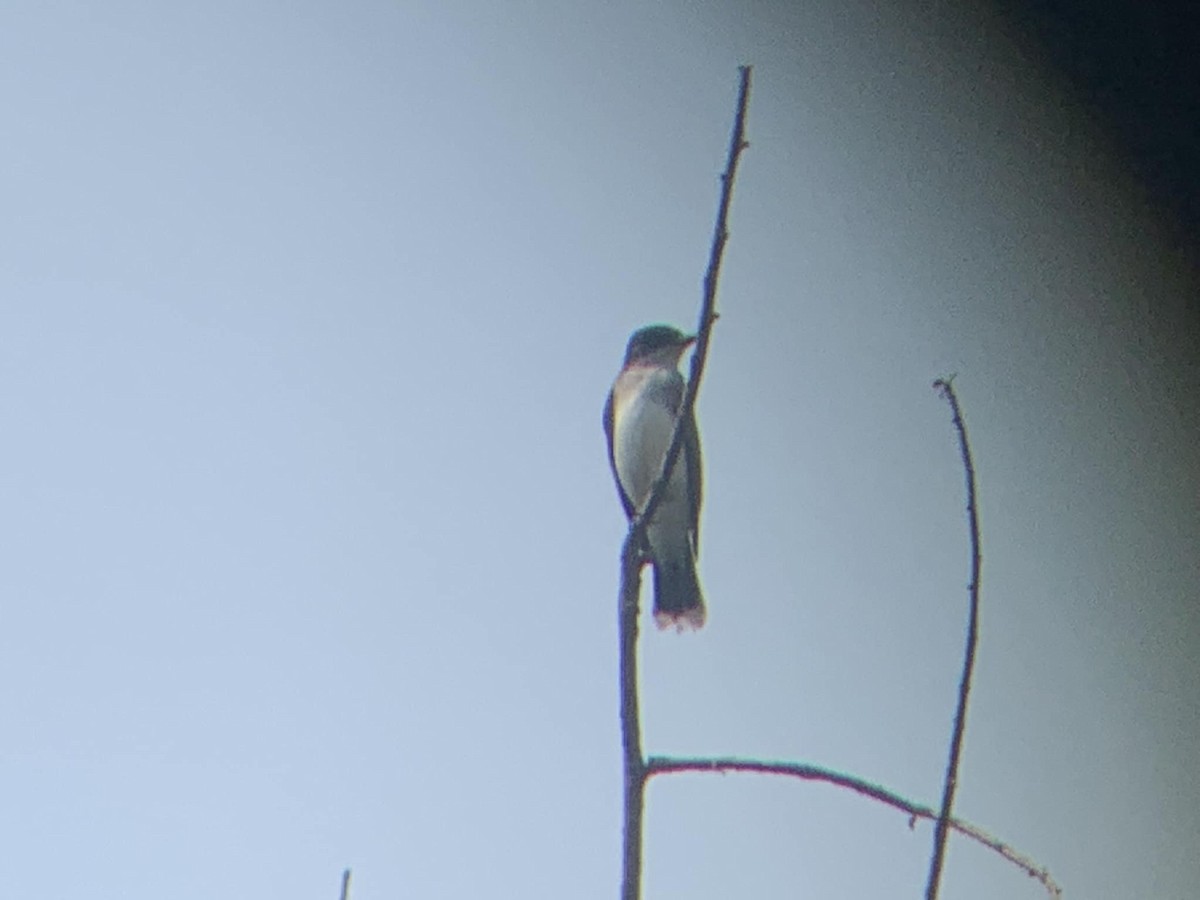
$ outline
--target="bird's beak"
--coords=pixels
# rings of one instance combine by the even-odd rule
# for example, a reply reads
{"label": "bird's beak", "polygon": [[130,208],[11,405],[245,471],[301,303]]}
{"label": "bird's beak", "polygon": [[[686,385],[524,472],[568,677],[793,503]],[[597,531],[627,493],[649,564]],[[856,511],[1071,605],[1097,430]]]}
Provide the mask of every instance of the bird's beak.
{"label": "bird's beak", "polygon": [[691,335],[685,337],[682,341],[680,345],[681,349],[685,348],[693,344],[697,341],[698,337],[697,335]]}

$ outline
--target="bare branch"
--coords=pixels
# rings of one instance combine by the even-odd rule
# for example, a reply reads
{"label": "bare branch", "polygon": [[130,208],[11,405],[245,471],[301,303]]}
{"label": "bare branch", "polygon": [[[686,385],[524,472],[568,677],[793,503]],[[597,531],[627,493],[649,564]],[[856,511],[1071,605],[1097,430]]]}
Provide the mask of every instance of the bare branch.
{"label": "bare branch", "polygon": [[981,560],[975,472],[966,430],[958,400],[953,388],[951,377],[934,381],[933,387],[950,404],[957,433],[965,473],[971,554],[971,572],[969,586],[969,612],[965,653],[951,743],[945,778],[943,796],[935,830],[934,844],[926,890],[926,900],[937,900],[948,832],[952,822],[952,810],[955,792],[978,636],[979,595]]}
{"label": "bare branch", "polygon": [[724,248],[728,238],[727,221],[737,167],[742,151],[748,147],[745,137],[745,120],[750,87],[751,66],[739,66],[740,85],[735,122],[731,137],[726,169],[721,176],[722,190],[706,274],[703,281],[704,293],[697,329],[698,338],[691,360],[688,380],[672,439],[660,473],[647,502],[632,525],[630,534],[639,540],[665,492],[665,488],[681,450],[683,439],[682,423],[688,420],[693,410],[707,355],[712,325],[718,317],[715,308],[717,286]]}
{"label": "bare branch", "polygon": [[722,192],[704,284],[704,295],[700,313],[697,344],[692,356],[689,377],[673,436],[659,476],[644,507],[631,524],[622,551],[619,619],[621,719],[624,766],[625,822],[624,828],[622,900],[636,900],[640,895],[643,804],[646,775],[645,763],[642,755],[637,680],[638,601],[640,593],[641,547],[645,539],[645,529],[661,500],[683,443],[682,423],[689,420],[694,406],[707,354],[711,328],[717,316],[715,310],[716,292],[723,250],[728,238],[727,219],[738,162],[745,147],[745,121],[750,85],[751,67],[742,65],[736,114],[726,167],[722,177]]}
{"label": "bare branch", "polygon": [[[932,808],[918,804],[877,784],[834,770],[810,764],[773,761],[744,760],[733,758],[688,758],[652,757],[646,762],[645,775],[647,780],[655,775],[688,772],[711,773],[740,772],[792,776],[803,780],[824,782],[848,789],[904,812],[910,816],[910,828],[918,819],[939,820],[939,815]],[[976,826],[959,819],[950,818],[949,827],[996,852],[1042,884],[1051,898],[1060,898],[1063,892],[1046,869],[1038,866],[1026,856]]]}
{"label": "bare branch", "polygon": [[343,871],[340,900],[349,900],[349,890],[351,874],[351,870],[348,868]]}
{"label": "bare branch", "polygon": [[622,739],[624,763],[624,796],[625,818],[624,825],[622,900],[636,900],[640,896],[642,827],[645,769],[641,746],[639,700],[637,686],[638,601],[640,590],[641,557],[631,529],[622,552],[621,594],[619,616],[619,655]]}

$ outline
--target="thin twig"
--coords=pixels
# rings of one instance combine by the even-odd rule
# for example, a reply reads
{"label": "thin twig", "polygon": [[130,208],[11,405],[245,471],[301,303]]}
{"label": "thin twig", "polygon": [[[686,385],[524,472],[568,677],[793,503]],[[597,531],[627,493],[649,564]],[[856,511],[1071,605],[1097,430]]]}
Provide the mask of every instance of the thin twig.
{"label": "thin twig", "polygon": [[[646,780],[656,775],[686,772],[744,772],[791,776],[805,780],[825,782],[854,791],[906,813],[910,816],[910,827],[918,819],[939,820],[939,815],[932,808],[918,804],[877,784],[834,770],[810,764],[773,761],[744,760],[733,758],[692,758],[650,757],[645,766]],[[959,819],[950,818],[949,826],[999,854],[1042,884],[1052,899],[1062,897],[1061,889],[1045,868],[1038,866],[1026,856],[976,826]]]}
{"label": "thin twig", "polygon": [[645,539],[645,529],[659,504],[682,446],[684,429],[679,426],[691,418],[706,358],[712,325],[717,316],[715,310],[716,292],[723,250],[728,238],[727,219],[738,162],[745,147],[745,120],[750,87],[751,66],[741,66],[736,116],[731,138],[726,168],[722,175],[722,192],[704,284],[704,294],[699,320],[697,345],[692,356],[688,381],[671,442],[659,476],[644,507],[631,524],[622,551],[619,619],[621,718],[624,771],[625,822],[624,826],[622,900],[636,900],[640,896],[643,807],[646,772],[641,745],[637,676],[638,602],[640,593],[641,547]]}
{"label": "thin twig", "polygon": [[935,380],[933,387],[951,406],[954,426],[957,432],[965,474],[971,555],[971,570],[969,586],[969,612],[964,660],[944,785],[943,796],[936,827],[926,892],[926,900],[937,900],[948,832],[952,819],[952,810],[955,793],[978,636],[978,624],[981,559],[975,471],[960,406],[952,385],[953,377]]}
{"label": "thin twig", "polygon": [[672,439],[658,478],[647,502],[631,526],[630,534],[640,539],[665,493],[665,488],[681,450],[684,432],[681,424],[689,419],[696,399],[707,355],[712,325],[718,316],[715,310],[716,294],[724,247],[728,239],[727,220],[738,163],[742,152],[749,146],[745,139],[745,120],[750,87],[751,66],[740,66],[740,84],[736,116],[728,153],[726,170],[721,174],[722,190],[707,268],[703,283],[704,293],[697,329],[698,340],[691,359],[688,379]]}
{"label": "thin twig", "polygon": [[349,900],[349,890],[351,875],[351,870],[348,868],[343,871],[340,900]]}

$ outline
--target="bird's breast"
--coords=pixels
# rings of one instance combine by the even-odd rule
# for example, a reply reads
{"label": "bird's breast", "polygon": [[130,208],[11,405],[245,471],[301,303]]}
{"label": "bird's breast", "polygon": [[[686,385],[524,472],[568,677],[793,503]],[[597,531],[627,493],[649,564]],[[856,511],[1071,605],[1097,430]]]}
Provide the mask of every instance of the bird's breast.
{"label": "bird's breast", "polygon": [[[645,373],[635,370],[623,374],[614,390],[613,427],[613,447],[616,469],[623,488],[636,508],[640,508],[645,502],[656,478],[659,474],[675,428],[676,415],[657,395],[656,372]],[[681,493],[686,466],[680,458],[675,466],[664,503]]]}

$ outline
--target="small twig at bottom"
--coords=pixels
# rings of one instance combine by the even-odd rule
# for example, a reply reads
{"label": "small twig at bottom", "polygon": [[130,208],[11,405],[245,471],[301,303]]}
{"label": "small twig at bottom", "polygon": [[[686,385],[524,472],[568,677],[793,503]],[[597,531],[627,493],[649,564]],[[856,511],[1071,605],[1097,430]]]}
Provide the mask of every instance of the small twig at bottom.
{"label": "small twig at bottom", "polygon": [[[920,819],[938,820],[938,812],[930,807],[918,804],[881,786],[854,776],[816,765],[778,761],[761,761],[730,758],[688,758],[652,757],[646,762],[645,775],[647,780],[657,775],[685,772],[715,773],[742,772],[791,776],[804,780],[825,782],[857,792],[908,814],[911,824]],[[1052,898],[1060,898],[1063,893],[1046,868],[1037,865],[1029,858],[976,826],[957,818],[950,818],[949,827],[991,849],[1041,883]]]}

